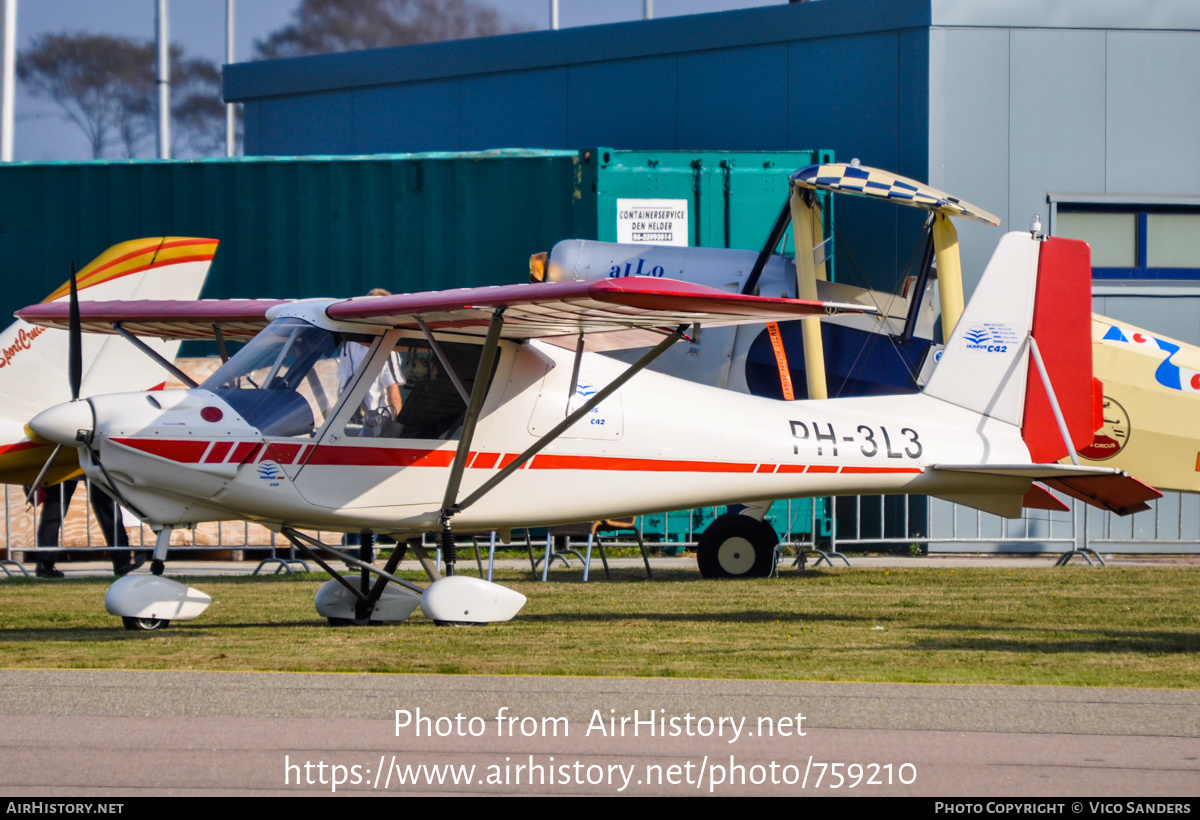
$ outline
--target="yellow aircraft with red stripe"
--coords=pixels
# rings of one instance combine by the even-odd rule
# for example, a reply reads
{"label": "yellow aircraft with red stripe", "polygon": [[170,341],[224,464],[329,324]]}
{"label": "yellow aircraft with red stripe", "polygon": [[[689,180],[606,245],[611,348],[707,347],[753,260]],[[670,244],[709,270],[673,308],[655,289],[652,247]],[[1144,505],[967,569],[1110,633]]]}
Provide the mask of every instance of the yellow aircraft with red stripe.
{"label": "yellow aircraft with red stripe", "polygon": [[[0,479],[9,484],[33,484],[54,446],[30,437],[25,428],[26,421],[44,409],[70,399],[66,374],[68,335],[65,331],[39,327],[17,320],[0,334]],[[76,274],[80,296],[91,301],[123,301],[198,297],[219,243],[216,239],[181,237],[154,237],[127,241],[110,247]],[[82,342],[84,366],[81,395],[153,388],[163,384],[166,375],[160,366],[119,337],[87,335]],[[44,483],[52,484],[81,473],[76,452],[69,448],[60,452]],[[180,342],[149,339],[144,344],[169,361],[175,357]],[[68,300],[69,281],[50,294],[42,303]]]}

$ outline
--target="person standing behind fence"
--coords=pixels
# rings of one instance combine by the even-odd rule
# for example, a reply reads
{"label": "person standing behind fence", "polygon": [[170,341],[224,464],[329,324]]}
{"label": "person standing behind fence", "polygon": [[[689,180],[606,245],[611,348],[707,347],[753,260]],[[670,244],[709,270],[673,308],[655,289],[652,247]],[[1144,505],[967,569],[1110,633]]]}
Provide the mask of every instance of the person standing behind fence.
{"label": "person standing behind fence", "polygon": [[[114,574],[119,577],[123,576],[143,565],[147,554],[140,552],[134,557],[128,548],[130,544],[127,532],[120,518],[120,510],[110,496],[96,484],[90,484],[89,499],[110,551]],[[60,537],[64,517],[80,479],[76,478],[46,489],[37,535],[37,546],[60,544]],[[36,576],[46,578],[60,578],[65,576],[54,566],[60,554],[56,552],[38,552]]]}

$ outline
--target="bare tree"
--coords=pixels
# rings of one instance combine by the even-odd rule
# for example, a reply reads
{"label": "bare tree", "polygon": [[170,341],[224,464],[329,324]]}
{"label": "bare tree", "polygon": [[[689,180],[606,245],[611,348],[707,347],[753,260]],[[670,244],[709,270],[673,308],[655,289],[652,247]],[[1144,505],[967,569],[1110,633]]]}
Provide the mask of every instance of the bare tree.
{"label": "bare tree", "polygon": [[[153,42],[84,33],[45,34],[34,39],[30,47],[22,52],[18,63],[18,76],[32,95],[50,100],[58,106],[64,118],[78,126],[88,138],[93,158],[105,157],[113,147],[126,157],[134,157],[149,149],[157,126],[157,96],[155,84],[156,49]],[[224,120],[220,69],[209,60],[185,57],[181,46],[171,45],[172,116],[178,127],[173,130],[173,142],[185,153],[219,153],[223,148]]]}
{"label": "bare tree", "polygon": [[149,64],[143,47],[127,39],[102,35],[64,33],[43,35],[34,39],[30,48],[23,52],[18,63],[18,75],[32,95],[52,100],[62,111],[64,117],[79,127],[88,138],[94,159],[103,156],[110,143],[117,139],[131,151],[140,138],[139,112],[131,111],[140,97],[153,90],[153,48],[149,54]]}
{"label": "bare tree", "polygon": [[507,21],[495,10],[473,0],[302,0],[294,14],[295,22],[254,43],[256,56],[263,59],[301,56],[511,33],[524,29]]}

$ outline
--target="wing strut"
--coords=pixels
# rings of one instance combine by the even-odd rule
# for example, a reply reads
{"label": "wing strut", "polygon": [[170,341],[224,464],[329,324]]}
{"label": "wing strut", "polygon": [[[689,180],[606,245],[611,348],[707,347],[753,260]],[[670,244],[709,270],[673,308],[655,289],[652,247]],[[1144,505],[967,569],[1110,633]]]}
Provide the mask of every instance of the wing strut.
{"label": "wing strut", "polygon": [[581,328],[578,338],[572,367],[572,371],[565,409],[569,412],[570,399],[575,395],[578,384],[578,379],[581,362],[581,358],[584,351],[585,341],[585,335]]}
{"label": "wing strut", "polygon": [[214,333],[214,337],[222,363],[226,363],[230,357],[227,348],[223,332],[219,323],[214,323],[212,326]]}
{"label": "wing strut", "polygon": [[448,576],[455,574],[456,550],[450,524],[453,514],[459,509],[455,504],[479,415],[489,386],[489,378],[495,362],[503,323],[504,306],[493,310],[463,423],[462,432],[446,485],[440,519],[442,529],[440,542]]}
{"label": "wing strut", "polygon": [[470,397],[455,370],[449,361],[440,345],[434,336],[428,325],[420,315],[415,315],[414,318],[438,359],[444,368],[464,403],[469,405]]}
{"label": "wing strut", "polygon": [[453,575],[456,556],[451,525],[452,516],[474,504],[543,449],[559,437],[600,403],[615,392],[639,372],[645,368],[683,337],[689,325],[680,325],[657,345],[632,364],[615,379],[599,391],[477,489],[460,501],[456,501],[474,430],[487,388],[487,382],[495,356],[502,322],[502,308],[494,313],[489,328],[457,452],[450,472],[440,518],[442,526],[441,543],[447,575]]}
{"label": "wing strut", "polygon": [[113,323],[112,326],[115,332],[135,346],[139,350],[148,356],[189,388],[195,388],[200,386],[185,373],[147,345],[137,337],[122,327],[120,323]]}
{"label": "wing strut", "polygon": [[785,198],[782,208],[763,247],[760,252],[741,292],[744,295],[758,295],[758,282],[767,264],[781,241],[792,218],[789,188],[789,196]]}

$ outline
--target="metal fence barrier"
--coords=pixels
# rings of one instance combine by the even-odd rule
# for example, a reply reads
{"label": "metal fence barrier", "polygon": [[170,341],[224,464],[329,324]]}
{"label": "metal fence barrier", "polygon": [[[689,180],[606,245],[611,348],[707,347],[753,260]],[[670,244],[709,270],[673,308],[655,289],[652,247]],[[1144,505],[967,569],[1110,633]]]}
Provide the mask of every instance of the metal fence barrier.
{"label": "metal fence barrier", "polygon": [[[1059,496],[1070,509],[1067,513],[1028,509],[1022,518],[1011,520],[926,496],[864,496],[776,501],[766,518],[780,535],[783,544],[837,554],[844,550],[878,550],[941,553],[1063,553],[1088,547],[1098,552],[1114,554],[1200,554],[1200,495],[1167,493],[1147,511],[1123,518]],[[26,504],[22,487],[7,485],[4,490],[4,520],[7,566],[13,566],[16,552],[28,562],[36,551],[101,552],[108,548],[88,502],[85,487],[80,487],[64,520],[60,544],[36,545],[40,508]],[[171,553],[229,553],[224,558],[243,560],[246,549],[256,551],[253,559],[280,564],[279,571],[296,558],[293,547],[272,530],[246,522],[216,522],[173,533]],[[673,553],[693,545],[722,507],[638,516],[638,532],[648,545]],[[126,519],[132,549],[152,549],[155,537],[149,528]],[[637,548],[633,533],[607,537],[608,545]],[[532,545],[545,549],[545,530],[535,530]],[[515,540],[503,548],[526,550],[526,539]],[[321,540],[325,535],[340,543],[341,533],[309,533]],[[436,550],[436,540],[427,534],[423,543]]]}

